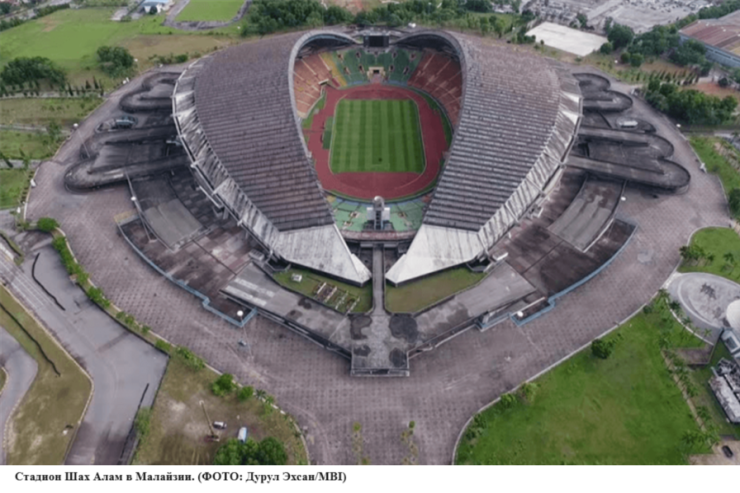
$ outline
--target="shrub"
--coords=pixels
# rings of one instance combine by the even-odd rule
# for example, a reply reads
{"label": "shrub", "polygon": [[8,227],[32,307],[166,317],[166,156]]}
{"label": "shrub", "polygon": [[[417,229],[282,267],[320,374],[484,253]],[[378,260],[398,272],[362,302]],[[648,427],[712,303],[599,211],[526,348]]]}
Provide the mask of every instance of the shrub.
{"label": "shrub", "polygon": [[151,328],[149,326],[145,325],[141,328],[142,333],[146,336],[151,330]]}
{"label": "shrub", "polygon": [[250,386],[245,386],[247,387],[242,387],[239,391],[237,395],[238,399],[240,402],[244,402],[248,400],[252,397],[254,393],[254,389]]}
{"label": "shrub", "polygon": [[155,342],[155,347],[169,354],[171,350],[171,344],[168,343],[163,340],[159,339]]}
{"label": "shrub", "polygon": [[499,404],[502,409],[507,409],[512,407],[516,402],[516,396],[510,393],[505,393],[501,396]]}
{"label": "shrub", "polygon": [[175,353],[183,362],[187,366],[191,369],[195,371],[201,370],[206,367],[204,361],[187,348],[182,346],[178,346]]}
{"label": "shrub", "polygon": [[233,379],[233,375],[225,373],[218,377],[214,382],[211,387],[213,393],[217,396],[221,397],[226,395],[232,392],[236,389],[236,385]]}
{"label": "shrub", "polygon": [[591,347],[592,353],[595,356],[602,359],[606,359],[613,353],[614,347],[614,341],[612,340],[606,341],[602,339],[595,339],[592,343]]}
{"label": "shrub", "polygon": [[87,290],[87,294],[90,300],[97,304],[106,310],[110,306],[110,302],[106,299],[103,292],[101,288],[92,286]]}
{"label": "shrub", "polygon": [[134,426],[141,439],[147,436],[150,430],[150,426],[152,411],[151,407],[141,407],[137,413],[135,419]]}
{"label": "shrub", "polygon": [[97,51],[98,60],[101,70],[110,76],[115,77],[123,76],[129,72],[133,66],[134,62],[134,58],[126,48],[120,47],[116,47],[100,46]]}
{"label": "shrub", "polygon": [[59,226],[58,222],[55,219],[47,217],[41,217],[37,222],[37,228],[43,232],[50,233],[54,230]]}

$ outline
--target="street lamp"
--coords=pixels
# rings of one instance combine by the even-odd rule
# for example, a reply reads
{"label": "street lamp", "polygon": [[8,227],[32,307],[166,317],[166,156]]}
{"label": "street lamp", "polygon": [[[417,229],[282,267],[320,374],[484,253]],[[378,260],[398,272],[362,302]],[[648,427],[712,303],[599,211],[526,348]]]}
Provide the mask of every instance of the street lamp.
{"label": "street lamp", "polygon": [[[86,154],[89,159],[90,155],[90,154],[86,147],[86,145],[84,141],[81,136],[78,135],[78,139],[79,139]],[[75,129],[75,134],[80,125],[78,123],[74,123],[73,126],[74,131]]]}

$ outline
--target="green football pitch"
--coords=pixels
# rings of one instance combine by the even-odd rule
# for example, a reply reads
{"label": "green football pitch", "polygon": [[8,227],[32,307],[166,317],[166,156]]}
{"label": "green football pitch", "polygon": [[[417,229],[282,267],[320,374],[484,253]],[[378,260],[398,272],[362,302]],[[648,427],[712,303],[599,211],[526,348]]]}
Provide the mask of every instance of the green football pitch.
{"label": "green football pitch", "polygon": [[414,101],[408,100],[340,100],[335,111],[330,158],[330,166],[333,173],[352,172],[412,172],[421,173],[424,169],[424,154],[420,130],[418,109]]}

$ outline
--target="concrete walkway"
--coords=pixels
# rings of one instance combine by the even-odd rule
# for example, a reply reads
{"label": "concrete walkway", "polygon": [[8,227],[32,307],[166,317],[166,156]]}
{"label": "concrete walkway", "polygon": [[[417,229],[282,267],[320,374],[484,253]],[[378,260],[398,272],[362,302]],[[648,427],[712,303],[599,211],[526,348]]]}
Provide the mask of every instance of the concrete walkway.
{"label": "concrete walkway", "polygon": [[26,393],[35,379],[38,367],[36,362],[6,330],[0,326],[0,366],[5,368],[8,375],[5,386],[0,395],[0,465],[6,465],[5,450],[5,431],[11,415]]}
{"label": "concrete walkway", "polygon": [[676,274],[671,280],[667,288],[672,298],[680,303],[685,313],[689,316],[696,327],[705,331],[698,335],[710,341],[716,341],[724,329],[729,328],[726,319],[726,312],[729,304],[740,298],[740,285],[722,277],[706,273],[695,272],[695,273]]}
{"label": "concrete walkway", "polygon": [[49,245],[38,250],[40,255],[35,272],[40,283],[57,298],[64,310],[57,306],[31,277],[31,270],[35,254],[29,254],[21,269],[0,254],[0,277],[21,301],[34,312],[67,350],[83,367],[94,380],[94,395],[67,459],[67,464],[87,464],[114,465],[118,462],[143,394],[143,406],[150,406],[165,370],[167,357],[120,326],[87,299],[84,293],[71,282],[56,253]]}

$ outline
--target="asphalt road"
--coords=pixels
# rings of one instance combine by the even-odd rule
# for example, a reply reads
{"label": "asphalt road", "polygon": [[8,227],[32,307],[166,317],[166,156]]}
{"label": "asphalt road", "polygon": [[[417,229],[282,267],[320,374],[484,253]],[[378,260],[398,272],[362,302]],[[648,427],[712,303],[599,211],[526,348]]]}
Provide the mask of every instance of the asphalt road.
{"label": "asphalt road", "polygon": [[35,253],[30,255],[20,269],[4,256],[0,254],[0,277],[25,304],[32,309],[66,349],[85,369],[94,381],[94,392],[92,400],[67,459],[67,465],[95,464],[110,465],[118,463],[140,401],[146,388],[143,405],[151,405],[166,367],[166,356],[118,325],[89,300],[81,290],[72,284],[57,255],[48,245],[37,250],[40,255],[36,268],[37,279],[53,294],[64,309],[59,308],[31,277],[31,269]]}
{"label": "asphalt road", "polygon": [[0,367],[4,367],[8,375],[5,386],[0,395],[0,446],[0,465],[6,465],[4,445],[6,425],[11,414],[26,393],[34,380],[37,373],[37,363],[31,356],[26,353],[20,345],[4,328],[0,325]]}

